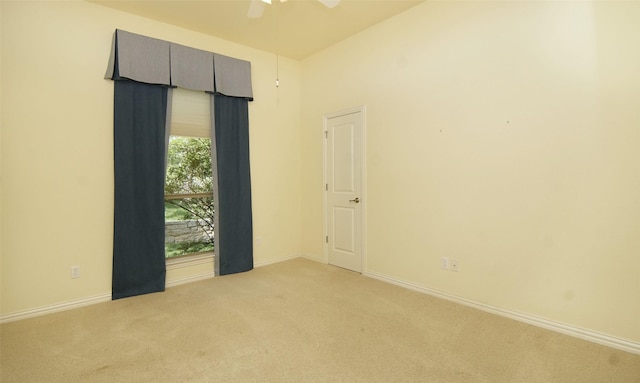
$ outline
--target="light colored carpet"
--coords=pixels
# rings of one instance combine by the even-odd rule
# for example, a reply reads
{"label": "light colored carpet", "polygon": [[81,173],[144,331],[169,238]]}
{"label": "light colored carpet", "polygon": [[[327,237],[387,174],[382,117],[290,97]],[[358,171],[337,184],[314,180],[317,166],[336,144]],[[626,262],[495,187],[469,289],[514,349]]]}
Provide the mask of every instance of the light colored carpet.
{"label": "light colored carpet", "polygon": [[302,259],[295,259],[240,274],[170,288],[166,292],[98,304],[83,308],[1,325],[1,382],[20,382],[411,382],[640,382],[640,356],[605,347],[424,295],[337,268]]}

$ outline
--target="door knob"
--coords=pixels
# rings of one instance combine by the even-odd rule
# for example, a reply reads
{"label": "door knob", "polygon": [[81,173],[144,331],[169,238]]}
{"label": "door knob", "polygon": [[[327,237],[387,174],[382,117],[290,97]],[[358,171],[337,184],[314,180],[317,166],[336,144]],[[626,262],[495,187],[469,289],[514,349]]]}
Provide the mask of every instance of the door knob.
{"label": "door knob", "polygon": [[356,199],[350,200],[348,201],[352,202],[359,203],[360,201],[358,197],[354,198]]}

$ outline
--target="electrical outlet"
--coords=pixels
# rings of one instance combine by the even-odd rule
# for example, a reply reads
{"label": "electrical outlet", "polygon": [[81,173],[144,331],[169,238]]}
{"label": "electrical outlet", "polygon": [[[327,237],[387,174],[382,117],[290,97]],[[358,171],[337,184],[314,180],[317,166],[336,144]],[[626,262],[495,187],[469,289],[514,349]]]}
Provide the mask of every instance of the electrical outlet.
{"label": "electrical outlet", "polygon": [[258,236],[256,239],[256,244],[257,246],[261,246],[262,242],[262,237]]}
{"label": "electrical outlet", "polygon": [[71,269],[71,277],[72,279],[79,278],[80,276],[80,266],[72,266]]}
{"label": "electrical outlet", "polygon": [[444,270],[449,270],[450,262],[449,258],[447,257],[441,257],[441,268]]}
{"label": "electrical outlet", "polygon": [[460,271],[459,270],[459,264],[457,260],[455,259],[451,259],[450,264],[450,270],[456,272]]}

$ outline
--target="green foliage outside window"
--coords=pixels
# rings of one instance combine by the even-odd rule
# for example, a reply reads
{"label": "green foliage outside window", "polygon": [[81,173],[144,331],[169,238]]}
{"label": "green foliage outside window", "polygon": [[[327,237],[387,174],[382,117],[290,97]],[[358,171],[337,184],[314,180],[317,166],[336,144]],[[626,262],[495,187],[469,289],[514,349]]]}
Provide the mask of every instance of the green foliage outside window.
{"label": "green foliage outside window", "polygon": [[210,149],[211,142],[209,138],[201,138],[172,136],[170,139],[167,164],[168,165],[165,186],[165,194],[189,194],[206,193],[212,191],[212,169]]}
{"label": "green foliage outside window", "polygon": [[212,195],[212,185],[211,142],[209,138],[201,138],[172,136],[169,143],[165,187],[165,194],[169,195],[184,194],[200,194],[200,196],[186,197],[177,199],[169,198],[165,199],[165,220],[194,220],[206,234],[207,240],[201,242],[166,244],[166,256],[169,257],[204,251],[214,251],[214,203]]}

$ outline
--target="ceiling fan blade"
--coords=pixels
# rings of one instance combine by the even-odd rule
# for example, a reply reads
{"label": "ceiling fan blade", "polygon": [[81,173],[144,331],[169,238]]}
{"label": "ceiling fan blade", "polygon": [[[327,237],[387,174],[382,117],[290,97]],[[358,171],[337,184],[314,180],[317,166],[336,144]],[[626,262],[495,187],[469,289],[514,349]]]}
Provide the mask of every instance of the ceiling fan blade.
{"label": "ceiling fan blade", "polygon": [[317,0],[324,5],[329,8],[333,8],[339,4],[340,2],[340,0]]}
{"label": "ceiling fan blade", "polygon": [[265,5],[264,1],[258,0],[252,0],[250,4],[250,5],[247,16],[250,18],[258,18],[262,17],[264,11]]}

